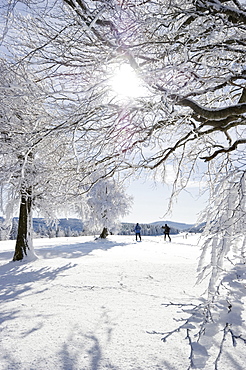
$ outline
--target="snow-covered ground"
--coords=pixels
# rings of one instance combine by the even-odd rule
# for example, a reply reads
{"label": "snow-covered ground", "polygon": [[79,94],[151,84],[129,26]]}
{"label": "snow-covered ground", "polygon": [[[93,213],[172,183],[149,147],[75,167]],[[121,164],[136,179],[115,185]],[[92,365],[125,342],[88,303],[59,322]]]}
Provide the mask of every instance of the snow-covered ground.
{"label": "snow-covered ground", "polygon": [[[164,343],[161,339],[165,333],[174,329],[180,324],[176,321],[188,315],[176,305],[165,307],[165,303],[196,303],[207,287],[207,281],[195,286],[197,261],[200,253],[197,235],[189,235],[187,239],[182,235],[172,236],[172,243],[164,242],[161,236],[143,238],[142,242],[134,242],[134,236],[110,236],[107,241],[95,240],[91,237],[40,239],[34,240],[35,250],[39,258],[32,262],[11,262],[14,249],[14,241],[0,241],[0,284],[1,288],[0,315],[0,370],[100,370],[104,369],[123,370],[182,370],[188,368],[190,350],[185,331],[175,333]],[[219,363],[219,370],[245,369],[244,360],[246,347],[243,343],[235,348],[230,347]],[[210,362],[199,361],[198,368],[210,370],[214,368],[212,357]]]}

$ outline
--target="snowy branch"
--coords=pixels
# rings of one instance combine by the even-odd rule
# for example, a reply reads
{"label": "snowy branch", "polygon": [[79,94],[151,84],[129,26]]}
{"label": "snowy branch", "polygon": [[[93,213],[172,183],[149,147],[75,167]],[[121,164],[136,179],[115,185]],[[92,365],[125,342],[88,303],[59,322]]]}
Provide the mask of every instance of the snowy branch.
{"label": "snowy branch", "polygon": [[238,145],[245,144],[246,144],[246,139],[241,139],[236,141],[228,148],[222,148],[214,152],[212,155],[204,157],[202,157],[200,158],[205,160],[205,162],[206,162],[210,161],[216,157],[218,155],[222,153],[228,153],[237,149]]}
{"label": "snowy branch", "polygon": [[246,103],[243,103],[222,108],[212,109],[214,108],[206,108],[201,106],[193,100],[185,98],[186,99],[182,99],[178,100],[177,104],[180,105],[189,107],[197,114],[205,118],[213,120],[222,120],[231,116],[246,113]]}

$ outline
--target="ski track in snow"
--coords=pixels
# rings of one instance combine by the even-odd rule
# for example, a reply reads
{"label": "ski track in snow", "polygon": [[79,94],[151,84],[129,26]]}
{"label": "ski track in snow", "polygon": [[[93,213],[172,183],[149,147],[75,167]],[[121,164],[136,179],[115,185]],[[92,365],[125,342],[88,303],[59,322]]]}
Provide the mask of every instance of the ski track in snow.
{"label": "ski track in snow", "polygon": [[[163,242],[163,236],[143,237],[141,242],[135,242],[133,236],[110,236],[107,241],[95,240],[91,237],[44,239],[35,239],[34,244],[38,259],[32,262],[9,262],[13,255],[14,241],[0,241],[1,302],[0,315],[1,331],[0,354],[0,370],[103,370],[107,369],[120,370],[182,370],[188,367],[189,349],[185,333],[177,333],[165,343],[161,342],[162,334],[150,335],[151,331],[160,333],[172,330],[178,325],[174,318],[182,318],[185,314],[175,307],[163,307],[164,303],[174,302],[181,303],[196,302],[206,288],[206,282],[195,286],[197,261],[200,253],[197,235],[190,235],[187,239],[179,234],[172,237],[172,242]],[[231,353],[224,361],[225,370],[241,369],[240,358],[243,358],[240,352],[235,361]],[[207,367],[198,367],[209,370],[214,367]]]}

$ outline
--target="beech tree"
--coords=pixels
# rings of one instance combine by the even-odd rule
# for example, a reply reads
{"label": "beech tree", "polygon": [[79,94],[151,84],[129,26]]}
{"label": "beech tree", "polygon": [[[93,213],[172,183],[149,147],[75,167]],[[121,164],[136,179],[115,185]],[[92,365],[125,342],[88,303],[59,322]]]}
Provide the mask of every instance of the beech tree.
{"label": "beech tree", "polygon": [[27,77],[22,79],[18,78],[18,74],[13,71],[10,66],[5,61],[1,60],[1,82],[1,92],[0,96],[1,106],[1,137],[1,153],[0,181],[1,185],[1,209],[7,217],[7,222],[11,217],[11,213],[13,212],[17,198],[21,197],[20,208],[20,220],[18,228],[18,235],[16,245],[16,250],[14,260],[22,259],[26,253],[28,248],[32,254],[31,221],[32,203],[33,181],[35,170],[33,165],[34,157],[33,141],[35,141],[35,136],[34,132],[38,127],[39,116],[36,110],[38,102],[33,100],[37,97],[37,91],[34,90],[31,81]]}
{"label": "beech tree", "polygon": [[88,197],[86,205],[87,211],[87,227],[91,230],[97,232],[101,230],[99,237],[104,239],[108,236],[110,232],[114,232],[119,224],[119,218],[124,216],[128,214],[132,199],[126,195],[122,184],[121,184],[113,178],[104,180],[102,179],[96,182],[87,193],[87,197]]}
{"label": "beech tree", "polygon": [[83,203],[85,198],[83,187],[86,183],[86,172],[82,167],[83,160],[79,168],[74,152],[71,136],[62,123],[63,130],[59,132],[59,125],[56,125],[58,112],[53,112],[45,106],[43,98],[43,87],[35,83],[31,74],[26,72],[24,68],[16,67],[3,61],[0,66],[1,72],[1,80],[0,109],[1,125],[0,136],[1,144],[0,155],[1,159],[0,174],[1,196],[1,210],[5,217],[6,224],[12,221],[13,214],[19,209],[19,219],[16,245],[13,260],[21,260],[25,257],[35,258],[32,242],[32,217],[33,209],[42,214],[48,222],[56,219],[57,213],[63,209],[65,204],[76,212],[78,203]]}

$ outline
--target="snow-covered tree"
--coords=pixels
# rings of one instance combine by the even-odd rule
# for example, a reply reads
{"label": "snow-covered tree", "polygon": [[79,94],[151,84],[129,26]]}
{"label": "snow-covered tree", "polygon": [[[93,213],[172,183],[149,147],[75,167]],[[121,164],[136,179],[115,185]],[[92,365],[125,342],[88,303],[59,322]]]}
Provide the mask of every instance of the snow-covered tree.
{"label": "snow-covered tree", "polygon": [[115,232],[119,224],[119,218],[123,217],[129,213],[129,209],[131,204],[131,197],[127,196],[125,192],[122,184],[121,184],[113,178],[108,179],[102,179],[98,181],[92,186],[87,195],[88,199],[87,204],[88,213],[86,226],[90,230],[97,232],[101,229],[100,238],[106,238],[110,232]]}
{"label": "snow-covered tree", "polygon": [[204,242],[198,269],[199,275],[199,281],[209,274],[211,277],[208,289],[210,295],[213,296],[216,292],[217,287],[220,282],[218,279],[218,270],[224,274],[223,268],[225,259],[234,260],[234,263],[245,263],[246,243],[245,231],[246,219],[246,171],[235,168],[229,172],[217,174],[221,179],[218,183],[218,185],[214,187],[210,203],[204,212],[206,220],[205,232],[206,238]]}
{"label": "snow-covered tree", "polygon": [[62,208],[64,204],[73,204],[75,200],[83,201],[83,179],[85,175],[83,171],[78,169],[77,159],[74,154],[73,139],[68,131],[59,131],[59,125],[49,109],[45,105],[43,99],[43,89],[33,81],[33,76],[20,67],[16,68],[2,60],[1,66],[1,78],[0,111],[1,127],[0,136],[1,144],[0,155],[1,159],[0,172],[1,196],[1,210],[6,219],[6,223],[11,220],[13,215],[19,207],[19,221],[14,260],[21,260],[26,254],[30,259],[35,257],[32,245],[32,215],[33,209],[43,214],[47,220],[56,218],[56,211]]}
{"label": "snow-covered tree", "polygon": [[29,180],[33,177],[34,170],[33,167],[33,160],[34,152],[32,146],[35,139],[35,130],[38,129],[38,116],[36,108],[35,96],[37,96],[37,91],[34,91],[31,81],[24,74],[22,81],[19,77],[21,72],[15,73],[11,65],[2,60],[0,65],[1,71],[1,92],[0,96],[1,106],[1,137],[1,153],[0,151],[1,158],[0,177],[2,201],[1,202],[1,209],[6,216],[8,222],[11,218],[10,214],[14,209],[17,199],[21,198],[20,207],[20,220],[17,238],[15,259],[19,259],[22,254],[25,254],[28,248],[32,252],[31,232],[30,223],[32,204],[32,185]]}

